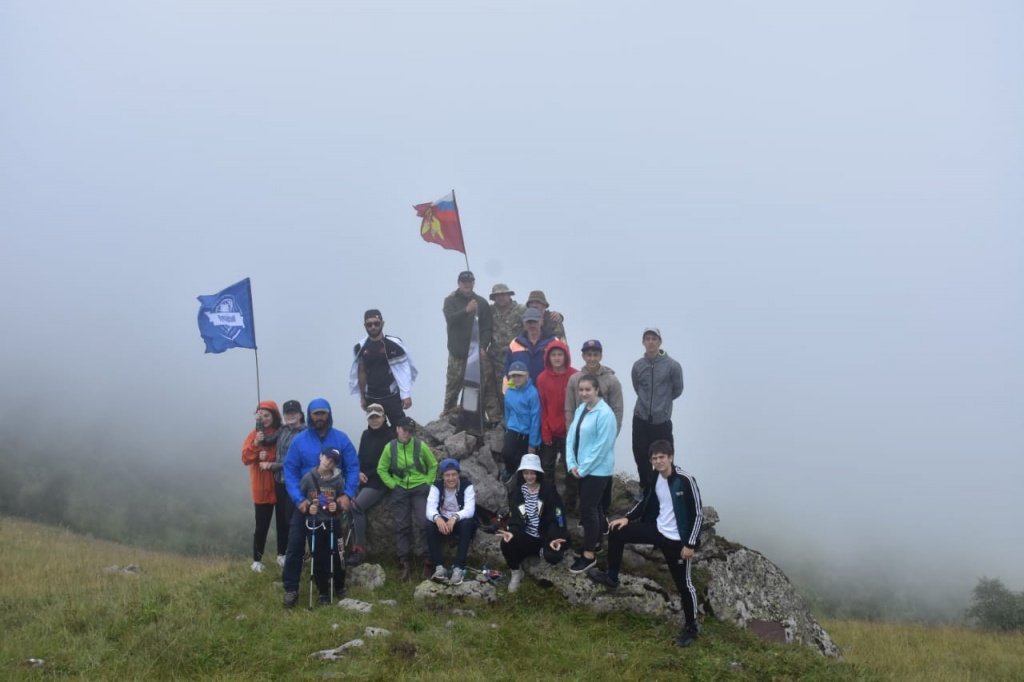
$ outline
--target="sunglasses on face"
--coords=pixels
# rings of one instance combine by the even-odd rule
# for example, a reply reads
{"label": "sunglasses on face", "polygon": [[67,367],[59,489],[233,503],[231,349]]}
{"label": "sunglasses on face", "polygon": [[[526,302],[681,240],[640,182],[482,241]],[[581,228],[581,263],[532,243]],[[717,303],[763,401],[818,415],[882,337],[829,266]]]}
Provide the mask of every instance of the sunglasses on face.
{"label": "sunglasses on face", "polygon": [[374,328],[379,328],[382,326],[382,322],[368,322],[364,323],[364,325],[367,329]]}

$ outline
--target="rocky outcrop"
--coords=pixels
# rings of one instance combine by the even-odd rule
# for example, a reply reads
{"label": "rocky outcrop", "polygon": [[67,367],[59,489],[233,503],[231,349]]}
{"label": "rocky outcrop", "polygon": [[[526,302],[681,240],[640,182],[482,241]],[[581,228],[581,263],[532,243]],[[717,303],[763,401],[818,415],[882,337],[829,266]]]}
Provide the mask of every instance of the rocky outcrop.
{"label": "rocky outcrop", "polygon": [[[693,575],[701,611],[707,616],[728,620],[767,638],[808,645],[827,656],[841,656],[837,647],[809,612],[804,601],[780,569],[760,553],[719,537],[714,529],[720,518],[714,507],[705,506],[700,545],[695,556]],[[545,588],[553,590],[570,603],[601,611],[626,610],[681,621],[681,601],[663,565],[662,553],[649,546],[631,546],[625,551],[619,589],[611,590],[595,584],[584,575],[574,576],[567,571],[572,556],[553,567],[538,557],[523,564],[527,575]],[[458,431],[444,420],[417,427],[416,435],[428,444],[439,460],[449,456],[459,460],[463,473],[475,483],[478,506],[500,512],[507,507],[507,488],[498,481],[499,459],[503,436],[500,429],[490,430],[479,437]],[[452,597],[493,601],[506,593],[489,582],[467,581],[458,587],[424,581],[415,588],[416,599]],[[368,513],[371,550],[379,554],[393,551],[394,533],[390,506],[387,499]],[[476,568],[485,565],[507,571],[496,536],[478,532],[470,554]],[[620,481],[615,487],[611,510],[613,516],[624,514],[633,504],[636,483]],[[630,574],[630,568],[653,564],[664,571],[658,580]],[[569,522],[574,547],[580,547],[581,531],[576,522]],[[376,574],[366,582],[378,583]]]}

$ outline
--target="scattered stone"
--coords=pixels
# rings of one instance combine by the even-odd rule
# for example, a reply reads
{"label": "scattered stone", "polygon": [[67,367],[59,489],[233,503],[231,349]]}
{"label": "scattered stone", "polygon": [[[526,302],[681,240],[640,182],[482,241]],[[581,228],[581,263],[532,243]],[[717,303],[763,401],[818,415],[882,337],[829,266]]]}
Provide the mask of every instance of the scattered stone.
{"label": "scattered stone", "polygon": [[142,572],[140,566],[134,564],[130,564],[123,567],[117,565],[113,565],[103,568],[103,572],[108,573],[117,573],[125,575],[137,575]]}
{"label": "scattered stone", "polygon": [[742,663],[735,661],[734,661],[730,663],[730,668],[733,670],[739,670],[743,669],[743,667]]}
{"label": "scattered stone", "polygon": [[497,592],[494,585],[487,583],[482,583],[474,581],[466,581],[459,585],[441,584],[428,580],[420,583],[415,589],[414,598],[418,600],[446,597],[454,597],[492,602],[497,601]]}
{"label": "scattered stone", "polygon": [[383,605],[392,606],[396,606],[398,605],[398,601],[393,599],[385,599],[383,600],[379,600],[378,603]]}
{"label": "scattered stone", "polygon": [[356,587],[368,589],[372,591],[384,586],[386,581],[386,574],[382,566],[378,564],[363,564],[358,566],[348,568],[346,575],[346,583],[347,587]]}
{"label": "scattered stone", "polygon": [[382,628],[367,626],[364,632],[367,637],[387,637],[392,634],[389,630]]}
{"label": "scattered stone", "polygon": [[453,620],[448,620],[447,622],[446,620],[444,627],[449,629],[454,627],[455,624]]}
{"label": "scattered stone", "polygon": [[336,631],[339,629],[340,625],[336,623],[335,623],[330,626],[330,630],[332,631]]}
{"label": "scattered stone", "polygon": [[23,662],[23,666],[34,668],[41,668],[45,666],[45,661],[42,659],[30,658]]}
{"label": "scattered stone", "polygon": [[345,598],[338,602],[337,606],[344,609],[351,610],[359,612],[368,613],[372,610],[372,604],[351,598]]}
{"label": "scattered stone", "polygon": [[452,614],[466,617],[471,618],[476,618],[477,616],[476,612],[471,609],[467,609],[455,608],[450,610]]}
{"label": "scattered stone", "polygon": [[400,642],[394,644],[390,647],[391,653],[406,658],[414,658],[417,654],[417,647],[413,644],[409,642]]}
{"label": "scattered stone", "polygon": [[236,622],[237,621],[241,621],[247,619],[247,615],[243,614],[240,614],[235,617]]}
{"label": "scattered stone", "polygon": [[315,652],[309,655],[310,658],[316,658],[320,660],[338,660],[344,658],[343,653],[350,648],[361,647],[366,643],[361,639],[354,639],[333,649],[328,649]]}

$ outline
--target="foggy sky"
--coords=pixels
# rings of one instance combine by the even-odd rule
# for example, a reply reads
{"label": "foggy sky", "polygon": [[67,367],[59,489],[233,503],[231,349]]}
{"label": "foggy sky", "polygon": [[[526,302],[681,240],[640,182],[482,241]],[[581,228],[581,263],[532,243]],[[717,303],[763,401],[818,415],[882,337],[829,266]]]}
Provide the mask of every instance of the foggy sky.
{"label": "foggy sky", "polygon": [[[71,434],[139,463],[180,458],[184,476],[229,471],[248,486],[238,455],[256,403],[255,356],[245,349],[207,356],[196,326],[197,298],[251,276],[263,398],[332,401],[338,425],[356,439],[365,422],[346,384],[352,344],[360,337],[363,309],[382,308],[386,331],[405,339],[420,370],[410,415],[425,423],[440,413],[446,358],[442,303],[465,264],[461,254],[421,242],[412,206],[457,190],[471,269],[484,296],[496,281],[511,285],[521,303],[535,287],[563,314],[575,366],[583,340],[598,337],[625,387],[627,414],[634,404],[628,377],[645,325],[661,327],[665,350],[683,365],[686,388],[673,413],[679,462],[698,477],[705,502],[720,510],[722,532],[775,558],[802,553],[932,580],[990,575],[1023,590],[1024,364],[1021,360],[1024,151],[1024,8],[1017,2],[820,2],[616,3],[12,2],[0,3],[0,211],[3,236],[0,408],[41,446],[63,447]],[[618,470],[633,471],[628,420],[616,448]]]}

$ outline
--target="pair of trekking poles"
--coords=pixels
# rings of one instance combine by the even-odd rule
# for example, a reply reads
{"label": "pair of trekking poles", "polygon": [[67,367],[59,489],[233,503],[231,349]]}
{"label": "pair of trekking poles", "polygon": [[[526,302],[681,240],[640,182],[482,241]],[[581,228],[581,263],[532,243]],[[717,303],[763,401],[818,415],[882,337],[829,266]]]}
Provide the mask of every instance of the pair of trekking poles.
{"label": "pair of trekking poles", "polygon": [[[333,604],[334,598],[334,556],[336,552],[343,572],[345,568],[345,548],[351,536],[352,526],[347,512],[343,512],[339,520],[342,527],[342,536],[335,543],[335,519],[332,515],[329,521],[330,550],[328,554],[330,590],[330,599]],[[309,609],[313,610],[313,589],[315,581],[316,549],[316,541],[317,531],[325,527],[325,522],[318,522],[315,516],[306,520],[305,525],[310,534],[310,575],[309,598]]]}

